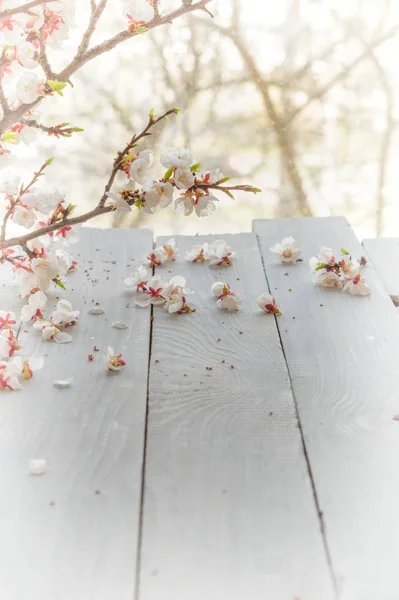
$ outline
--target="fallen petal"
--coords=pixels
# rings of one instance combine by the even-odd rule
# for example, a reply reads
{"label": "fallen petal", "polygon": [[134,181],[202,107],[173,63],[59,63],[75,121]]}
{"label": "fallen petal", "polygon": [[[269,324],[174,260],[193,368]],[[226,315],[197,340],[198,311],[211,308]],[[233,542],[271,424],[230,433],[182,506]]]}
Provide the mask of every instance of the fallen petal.
{"label": "fallen petal", "polygon": [[64,380],[58,380],[54,381],[54,386],[58,388],[65,388],[70,387],[74,380],[73,376]]}
{"label": "fallen petal", "polygon": [[105,313],[104,309],[98,306],[91,308],[88,312],[93,315],[100,315]]}
{"label": "fallen petal", "polygon": [[119,329],[127,329],[128,327],[128,325],[123,321],[119,321],[112,323],[112,327]]}
{"label": "fallen petal", "polygon": [[48,468],[46,460],[42,459],[33,459],[31,460],[30,461],[30,473],[33,475],[41,475],[47,472]]}

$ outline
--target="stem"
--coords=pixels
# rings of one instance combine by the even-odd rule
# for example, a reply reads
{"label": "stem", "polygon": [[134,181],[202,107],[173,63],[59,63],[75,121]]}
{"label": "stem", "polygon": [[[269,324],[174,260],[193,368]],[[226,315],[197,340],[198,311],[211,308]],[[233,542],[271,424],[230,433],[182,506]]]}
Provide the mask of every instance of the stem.
{"label": "stem", "polygon": [[[7,9],[1,12],[0,13],[0,21],[10,17],[15,14],[24,13],[28,13],[30,9],[43,4],[43,0],[32,0],[24,4],[11,9]],[[48,4],[58,0],[45,0],[45,3]]]}

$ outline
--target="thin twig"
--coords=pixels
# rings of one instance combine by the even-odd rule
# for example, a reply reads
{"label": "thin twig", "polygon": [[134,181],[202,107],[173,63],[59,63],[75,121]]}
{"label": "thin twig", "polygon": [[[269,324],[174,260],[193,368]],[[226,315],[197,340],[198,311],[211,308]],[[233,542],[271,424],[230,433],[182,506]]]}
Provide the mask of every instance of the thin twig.
{"label": "thin twig", "polygon": [[121,167],[123,159],[136,144],[144,137],[152,134],[148,133],[151,128],[160,121],[172,114],[176,114],[176,109],[170,109],[157,119],[150,117],[147,125],[141,133],[133,136],[130,141],[123,150],[119,152],[116,159],[108,181],[105,187],[104,192],[98,204],[99,207],[103,206],[108,198],[107,194],[110,190],[117,174]]}
{"label": "thin twig", "polygon": [[44,38],[43,28],[41,28],[39,34],[39,50],[40,48],[39,57],[39,62],[45,74],[47,79],[56,79],[56,75],[53,72],[50,65],[48,60]]}
{"label": "thin twig", "polygon": [[153,11],[154,19],[159,19],[160,15],[159,10],[159,0],[153,0],[152,7],[153,7]]}
{"label": "thin twig", "polygon": [[[8,18],[13,15],[21,13],[27,13],[33,8],[42,4],[43,4],[43,0],[31,0],[31,1],[11,9],[6,9],[0,13],[0,21]],[[58,1],[59,0],[45,0],[46,5],[47,4]]]}
{"label": "thin twig", "polygon": [[[121,43],[136,36],[141,34],[140,30],[138,31],[125,29],[109,39],[93,47],[82,55],[77,54],[70,64],[59,74],[59,79],[63,81],[69,80],[73,73],[74,73],[85,64],[100,55],[111,50]],[[190,12],[204,9],[207,4],[212,0],[200,0],[189,5],[184,5],[164,16],[152,19],[144,25],[147,31],[164,24],[170,23],[181,16]]]}

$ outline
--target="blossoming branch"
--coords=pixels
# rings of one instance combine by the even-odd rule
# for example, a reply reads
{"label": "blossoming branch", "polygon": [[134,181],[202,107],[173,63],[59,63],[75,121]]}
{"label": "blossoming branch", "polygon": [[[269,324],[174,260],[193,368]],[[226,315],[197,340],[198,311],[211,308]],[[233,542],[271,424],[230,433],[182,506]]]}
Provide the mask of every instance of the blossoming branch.
{"label": "blossoming branch", "polygon": [[81,129],[73,127],[68,127],[70,123],[62,123],[55,127],[49,127],[37,121],[33,112],[43,99],[54,94],[63,95],[63,90],[68,84],[72,86],[71,77],[84,65],[95,58],[112,50],[121,43],[160,26],[169,24],[185,14],[200,10],[212,15],[206,7],[212,0],[182,1],[180,6],[166,14],[162,14],[159,0],[142,0],[143,8],[147,8],[144,19],[138,18],[133,10],[138,8],[136,3],[131,11],[124,16],[125,26],[120,32],[94,46],[90,46],[91,40],[109,0],[90,0],[91,9],[89,21],[83,33],[76,54],[59,72],[55,72],[49,57],[49,50],[67,39],[71,28],[78,25],[74,10],[75,0],[31,0],[15,6],[15,0],[0,0],[0,160],[7,159],[13,145],[20,142],[29,143],[36,130],[41,129],[50,135],[67,136]]}

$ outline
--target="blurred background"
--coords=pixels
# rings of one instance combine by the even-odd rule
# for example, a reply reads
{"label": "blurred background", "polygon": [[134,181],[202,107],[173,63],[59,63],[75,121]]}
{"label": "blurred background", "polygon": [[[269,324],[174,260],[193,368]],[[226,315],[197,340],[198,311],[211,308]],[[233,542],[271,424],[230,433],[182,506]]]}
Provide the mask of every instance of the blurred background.
{"label": "blurred background", "polygon": [[[68,193],[70,200],[84,210],[97,204],[116,153],[135,131],[141,130],[151,107],[157,113],[177,105],[182,113],[159,126],[147,145],[158,155],[164,146],[187,146],[206,169],[219,168],[236,183],[250,183],[264,190],[257,196],[238,192],[234,201],[222,197],[215,215],[202,219],[165,210],[153,217],[132,211],[119,226],[150,227],[158,234],[250,231],[252,219],[307,215],[346,215],[359,237],[399,236],[398,166],[399,72],[397,65],[399,50],[399,0],[215,0],[208,7],[215,14],[213,19],[203,12],[194,13],[127,42],[89,63],[73,77],[74,88],[66,90],[64,96],[48,99],[40,106],[40,120],[47,125],[68,121],[86,130],[70,139],[57,140],[39,132],[36,142],[27,148],[18,147],[20,171],[29,173],[49,156],[57,157],[48,174],[49,181]],[[102,41],[127,26],[126,13],[145,20],[148,7],[145,1],[110,0],[93,40]],[[76,25],[64,46],[48,51],[54,67],[65,65],[76,48],[88,18],[89,1],[76,2]],[[160,0],[162,13],[181,5],[180,0]],[[113,222],[109,216],[91,225],[108,226]],[[158,175],[165,171],[160,165]]]}

